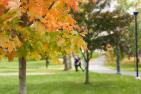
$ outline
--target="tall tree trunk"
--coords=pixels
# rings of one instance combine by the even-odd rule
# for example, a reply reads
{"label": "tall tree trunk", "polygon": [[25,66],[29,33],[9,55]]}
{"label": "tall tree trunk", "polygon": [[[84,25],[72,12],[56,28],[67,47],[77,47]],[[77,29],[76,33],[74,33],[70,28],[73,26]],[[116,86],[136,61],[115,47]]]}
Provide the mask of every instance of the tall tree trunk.
{"label": "tall tree trunk", "polygon": [[[85,69],[85,84],[89,84],[89,61],[91,57],[89,57],[89,53],[90,52],[86,51],[86,55],[82,50],[81,48],[80,50],[81,52],[86,64]],[[92,53],[91,52],[91,54],[92,54]]]}
{"label": "tall tree trunk", "polygon": [[86,73],[85,84],[89,84],[89,59],[90,61],[89,53],[90,52],[86,51],[86,61],[85,59],[86,63]]}
{"label": "tall tree trunk", "polygon": [[67,58],[66,54],[63,58],[64,67],[64,71],[67,71],[68,69]]}
{"label": "tall tree trunk", "polygon": [[65,71],[70,70],[72,68],[71,57],[72,56],[66,56],[66,54],[63,58],[64,68]]}
{"label": "tall tree trunk", "polygon": [[70,70],[72,67],[71,55],[69,55],[67,59],[68,63],[68,69]]}
{"label": "tall tree trunk", "polygon": [[89,60],[87,60],[86,63],[86,68],[85,71],[86,69],[85,74],[85,84],[89,84]]}
{"label": "tall tree trunk", "polygon": [[20,59],[19,57],[19,94],[26,94],[26,61],[25,57],[21,57]]}
{"label": "tall tree trunk", "polygon": [[117,67],[116,65],[117,69],[117,74],[120,74],[120,50],[119,43],[116,48],[116,54],[117,60],[116,58],[116,63]]}
{"label": "tall tree trunk", "polygon": [[46,68],[48,68],[49,62],[48,57],[46,57],[45,61],[46,59]]}

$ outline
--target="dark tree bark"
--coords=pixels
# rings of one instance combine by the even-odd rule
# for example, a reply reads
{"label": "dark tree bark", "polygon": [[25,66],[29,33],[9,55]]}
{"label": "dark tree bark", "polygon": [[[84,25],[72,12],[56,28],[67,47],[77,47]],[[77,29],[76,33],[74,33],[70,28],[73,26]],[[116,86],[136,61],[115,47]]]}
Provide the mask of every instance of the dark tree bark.
{"label": "dark tree bark", "polygon": [[19,57],[19,94],[26,94],[26,61],[25,57],[21,57],[20,59]]}
{"label": "dark tree bark", "polygon": [[64,71],[67,71],[68,70],[67,57],[66,55],[64,56],[63,57],[64,69]]}
{"label": "dark tree bark", "polygon": [[116,58],[116,63],[117,67],[116,65],[117,69],[117,74],[120,74],[120,49],[119,45],[117,45],[116,50],[116,56],[117,60]]}
{"label": "dark tree bark", "polygon": [[85,80],[85,84],[89,84],[89,62],[90,60],[88,51],[86,51],[86,73]]}
{"label": "dark tree bark", "polygon": [[86,74],[85,79],[85,84],[89,84],[89,61],[86,61],[86,70],[85,74],[86,72],[85,76]]}
{"label": "dark tree bark", "polygon": [[45,60],[46,60],[45,64],[46,62],[46,68],[48,68],[49,62],[49,60],[47,56]]}
{"label": "dark tree bark", "polygon": [[92,57],[92,55],[93,51],[92,51],[89,53],[88,51],[84,52],[80,49],[81,52],[86,63],[85,70],[85,84],[89,84],[89,62]]}

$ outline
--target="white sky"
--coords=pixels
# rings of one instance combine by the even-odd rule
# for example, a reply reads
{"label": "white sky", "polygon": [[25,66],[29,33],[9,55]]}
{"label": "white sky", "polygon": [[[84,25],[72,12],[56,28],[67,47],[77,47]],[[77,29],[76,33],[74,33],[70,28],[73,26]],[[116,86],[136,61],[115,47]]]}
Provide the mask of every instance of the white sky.
{"label": "white sky", "polygon": [[[110,9],[108,8],[107,10],[113,11],[114,10],[116,5],[117,5],[117,0],[113,0],[111,5]],[[136,9],[132,7],[127,11],[131,14],[133,14],[133,13],[135,10]],[[127,0],[130,2],[139,2],[141,0]]]}

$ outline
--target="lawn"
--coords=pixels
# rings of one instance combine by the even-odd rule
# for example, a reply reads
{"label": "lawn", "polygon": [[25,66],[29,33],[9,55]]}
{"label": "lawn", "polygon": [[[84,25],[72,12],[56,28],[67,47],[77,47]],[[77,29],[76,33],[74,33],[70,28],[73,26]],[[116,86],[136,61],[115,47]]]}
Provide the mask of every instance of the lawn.
{"label": "lawn", "polygon": [[[136,65],[134,64],[122,64],[121,62],[120,67],[122,71],[135,71]],[[112,69],[116,69],[116,64],[106,64],[106,66]],[[141,71],[141,64],[139,64],[139,71]]]}
{"label": "lawn", "polygon": [[[45,64],[45,60],[40,60],[38,61],[27,61],[27,72],[52,72],[56,70],[63,70],[63,65],[61,64],[50,64],[48,68],[46,68]],[[0,73],[3,72],[1,73],[5,72],[3,73],[9,72],[7,73],[12,72],[18,72],[19,71],[19,67],[18,60],[16,59],[12,62],[8,62],[8,60],[7,59],[3,59],[0,64]],[[56,67],[57,65],[57,69]]]}
{"label": "lawn", "polygon": [[[47,69],[45,65],[45,60],[40,60],[36,61],[27,61],[27,72],[55,72],[53,71],[57,72],[59,72],[54,70],[60,70],[58,71],[63,70],[63,64],[53,64],[51,63]],[[19,71],[19,67],[18,60],[16,57],[15,60],[11,62],[8,61],[7,58],[4,58],[4,60],[3,58],[1,62],[0,60],[0,73],[3,72],[1,73],[5,72],[3,73],[9,72],[7,73],[12,72],[18,72]],[[93,58],[97,58],[100,54],[96,52],[94,53],[93,54]],[[57,69],[56,67],[57,65]]]}
{"label": "lawn", "polygon": [[[120,67],[122,71],[135,71],[136,65],[135,61],[133,57],[130,58],[132,59],[129,59],[126,57],[124,58],[120,61]],[[110,63],[106,62],[105,65],[110,68],[112,69],[116,69],[116,62]],[[139,64],[139,71],[141,71],[141,62]],[[140,61],[141,61],[141,57],[140,56]],[[115,61],[116,61],[116,60],[115,59]]]}
{"label": "lawn", "polygon": [[[83,84],[84,80],[84,73],[80,72],[76,73],[76,72],[71,71],[69,72],[60,72],[55,74],[39,76],[27,76],[27,94],[141,94],[141,81],[133,79],[135,78],[133,77],[124,76],[110,75],[102,74],[90,73],[91,83],[88,85]],[[18,77],[16,76],[10,76],[6,77],[0,77],[0,94],[18,94]]]}
{"label": "lawn", "polygon": [[[80,72],[76,72],[73,70],[66,72],[68,71],[63,71],[63,65],[55,65],[51,64],[48,68],[45,68],[45,66],[44,61],[40,61],[34,62],[36,61],[31,61],[27,63],[27,72],[45,72],[50,73],[52,74],[40,75],[33,76],[29,75],[27,77],[27,94],[141,94],[141,81],[137,80],[136,81],[134,77],[126,76],[114,75],[100,74],[94,73],[90,73],[90,81],[91,81],[89,85],[85,85],[84,82],[84,72],[78,71]],[[8,76],[0,76],[0,94],[18,94],[18,76],[12,76],[6,75]],[[0,73],[18,72],[18,63],[15,61],[10,63],[8,62],[6,62],[0,63]]]}

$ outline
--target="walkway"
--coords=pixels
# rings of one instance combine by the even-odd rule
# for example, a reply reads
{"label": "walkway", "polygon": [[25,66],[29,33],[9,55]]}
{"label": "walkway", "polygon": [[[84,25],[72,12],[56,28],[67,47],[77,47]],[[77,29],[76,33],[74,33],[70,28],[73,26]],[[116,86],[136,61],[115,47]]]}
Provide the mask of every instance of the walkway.
{"label": "walkway", "polygon": [[[89,69],[91,70],[89,71],[93,71],[99,73],[113,74],[116,74],[116,70],[112,69],[109,68],[104,65],[104,64],[106,57],[103,55],[101,56],[96,59],[91,61]],[[122,76],[123,75],[134,76],[137,74],[135,72],[125,71],[121,71]],[[141,75],[141,72],[138,74]]]}
{"label": "walkway", "polygon": [[[28,72],[27,75],[33,75],[31,76],[36,75],[47,75],[54,74],[56,73],[51,73],[39,72],[30,72],[32,73]],[[0,76],[18,76],[19,75],[18,72],[11,72],[7,73],[0,73]]]}

